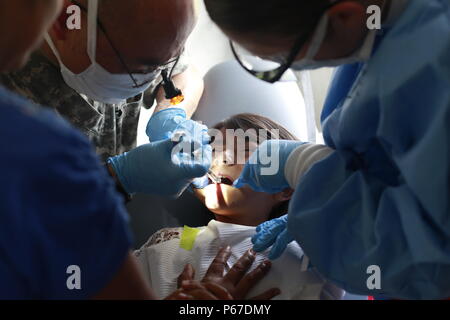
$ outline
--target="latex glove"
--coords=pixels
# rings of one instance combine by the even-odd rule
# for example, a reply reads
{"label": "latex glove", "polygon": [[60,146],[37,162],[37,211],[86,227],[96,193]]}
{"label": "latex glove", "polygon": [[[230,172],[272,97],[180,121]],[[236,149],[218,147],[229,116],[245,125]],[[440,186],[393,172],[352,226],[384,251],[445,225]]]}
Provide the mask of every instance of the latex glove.
{"label": "latex glove", "polygon": [[235,181],[234,186],[240,188],[245,185],[248,185],[257,192],[276,193],[280,192],[288,188],[295,189],[303,176],[309,171],[312,166],[326,158],[336,151],[324,145],[305,143],[297,141],[275,140],[268,140],[261,144],[246,164],[240,177]]}
{"label": "latex glove", "polygon": [[233,187],[240,188],[248,184],[254,191],[274,194],[282,191],[290,187],[290,186],[285,176],[285,167],[288,159],[292,152],[300,146],[304,144],[303,142],[282,140],[267,140],[260,145],[247,162],[239,178],[234,182]]}
{"label": "latex glove", "polygon": [[151,142],[155,142],[172,138],[175,132],[181,131],[185,133],[187,137],[193,140],[202,141],[203,144],[209,143],[210,138],[207,134],[208,128],[205,126],[195,121],[187,119],[187,116],[185,110],[178,108],[170,108],[158,112],[152,116],[147,125],[146,133]]}
{"label": "latex glove", "polygon": [[[205,176],[211,165],[212,159],[212,147],[209,145],[202,144],[185,137],[180,143],[175,143],[170,139],[165,140],[144,145],[122,155],[111,158],[108,161],[112,166],[119,180],[126,191],[131,194],[136,192],[169,196],[178,196],[185,191],[195,178],[201,177]],[[183,148],[188,151],[183,153]],[[193,154],[190,150],[196,150]]]}
{"label": "latex glove", "polygon": [[274,260],[280,257],[285,250],[289,243],[295,240],[288,232],[287,228],[287,224],[288,214],[279,218],[268,221],[264,223],[257,227],[256,232],[257,232],[252,238],[252,242],[254,245],[254,251],[261,252],[272,246],[271,250],[269,254],[269,259]]}
{"label": "latex glove", "polygon": [[192,182],[192,187],[195,189],[203,189],[207,187],[210,183],[209,184],[209,180],[207,176],[202,176],[204,177],[194,179],[193,184]]}

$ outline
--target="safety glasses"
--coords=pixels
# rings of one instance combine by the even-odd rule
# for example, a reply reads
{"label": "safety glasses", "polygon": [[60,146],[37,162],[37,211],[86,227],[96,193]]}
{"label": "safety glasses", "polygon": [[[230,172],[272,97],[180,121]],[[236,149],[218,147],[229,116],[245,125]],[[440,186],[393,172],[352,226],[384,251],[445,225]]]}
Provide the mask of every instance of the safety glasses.
{"label": "safety glasses", "polygon": [[[172,75],[180,59],[183,52],[175,58],[167,62],[157,66],[152,66],[145,72],[139,72],[140,74],[149,75],[149,79],[139,83],[136,79],[122,56],[104,27],[99,18],[97,18],[97,23],[98,27],[104,35],[119,61],[123,68],[127,72],[131,79],[134,84],[132,88],[140,88],[145,86],[149,83],[154,80],[153,76],[155,72],[160,72],[165,69],[171,75]],[[82,5],[75,0],[71,0],[71,2],[79,7],[83,12],[87,13],[87,9]]]}
{"label": "safety glasses", "polygon": [[269,83],[274,83],[280,81],[293,81],[297,80],[285,72],[290,69],[300,52],[307,42],[313,35],[317,27],[321,17],[331,8],[341,2],[348,1],[350,0],[338,0],[329,4],[319,11],[317,21],[312,28],[298,37],[288,54],[283,56],[275,57],[260,57],[256,56],[232,41],[230,41],[231,49],[235,58],[241,66],[242,68],[255,77]]}

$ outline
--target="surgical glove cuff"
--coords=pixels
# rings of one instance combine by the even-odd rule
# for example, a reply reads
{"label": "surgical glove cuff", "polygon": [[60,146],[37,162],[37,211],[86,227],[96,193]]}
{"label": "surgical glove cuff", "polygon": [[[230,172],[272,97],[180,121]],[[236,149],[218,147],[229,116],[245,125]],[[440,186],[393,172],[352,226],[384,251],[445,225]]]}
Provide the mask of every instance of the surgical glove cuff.
{"label": "surgical glove cuff", "polygon": [[135,193],[132,188],[128,182],[124,173],[125,164],[124,162],[126,159],[126,152],[125,154],[118,156],[110,158],[107,161],[108,165],[110,165],[114,171],[114,172],[116,176],[116,183],[118,183],[122,186],[123,190],[131,196]]}
{"label": "surgical glove cuff", "polygon": [[187,119],[187,115],[185,110],[181,108],[169,108],[167,109],[166,109],[159,111],[153,115],[154,118],[158,120],[162,120],[163,121],[168,119],[172,119],[177,116],[184,118],[182,119]]}
{"label": "surgical glove cuff", "polygon": [[287,180],[291,188],[295,189],[299,181],[304,174],[316,163],[322,160],[330,155],[334,150],[328,147],[323,145],[313,144],[303,144],[293,151],[289,156],[287,160],[284,173]]}

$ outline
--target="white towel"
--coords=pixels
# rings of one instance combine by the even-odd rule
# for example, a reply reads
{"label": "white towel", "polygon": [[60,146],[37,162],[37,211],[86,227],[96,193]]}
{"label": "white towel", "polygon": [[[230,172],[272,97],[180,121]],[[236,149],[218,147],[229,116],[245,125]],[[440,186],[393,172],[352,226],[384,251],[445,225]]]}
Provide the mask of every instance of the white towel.
{"label": "white towel", "polygon": [[[255,227],[250,227],[223,223],[213,220],[205,227],[201,227],[191,251],[180,248],[180,237],[146,247],[141,248],[137,253],[138,259],[150,285],[159,298],[164,298],[177,289],[177,280],[186,264],[191,264],[196,272],[195,280],[201,280],[220,249],[229,245],[232,253],[228,263],[228,270],[248,249],[252,248],[251,238],[255,233]],[[344,292],[326,280],[314,269],[308,269],[308,259],[303,254],[302,250],[297,243],[293,242],[279,259],[272,262],[272,267],[268,275],[249,292],[248,298],[258,295],[271,288],[279,288],[282,293],[274,299],[286,300],[295,299],[341,299]],[[252,266],[251,271],[268,257],[269,249],[265,252],[258,253],[255,262]]]}

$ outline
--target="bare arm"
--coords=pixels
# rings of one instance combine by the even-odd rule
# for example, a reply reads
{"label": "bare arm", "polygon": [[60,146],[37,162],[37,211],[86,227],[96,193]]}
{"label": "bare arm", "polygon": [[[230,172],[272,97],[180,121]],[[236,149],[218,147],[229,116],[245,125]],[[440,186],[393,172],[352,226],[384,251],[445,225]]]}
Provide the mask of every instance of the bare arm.
{"label": "bare arm", "polygon": [[130,250],[124,262],[114,277],[98,294],[92,298],[96,300],[153,300],[157,299],[150,287],[148,287],[144,278],[140,271],[138,263]]}
{"label": "bare arm", "polygon": [[[191,118],[197,108],[203,93],[204,87],[204,82],[196,68],[191,65],[186,71],[173,77],[173,80],[177,88],[181,89],[185,98],[185,100],[180,104],[176,106],[185,110],[188,118]],[[156,98],[157,104],[155,111],[155,113],[175,106],[170,105],[170,101],[165,98],[165,94],[162,86],[159,90]]]}

